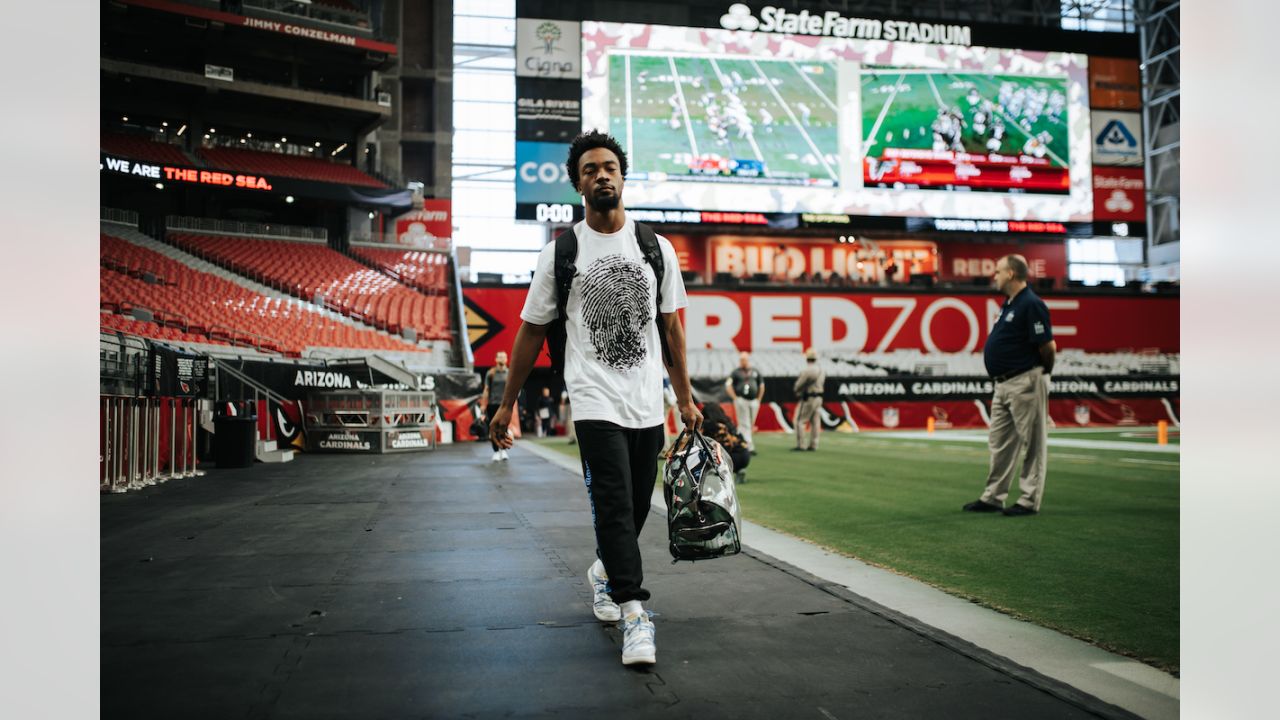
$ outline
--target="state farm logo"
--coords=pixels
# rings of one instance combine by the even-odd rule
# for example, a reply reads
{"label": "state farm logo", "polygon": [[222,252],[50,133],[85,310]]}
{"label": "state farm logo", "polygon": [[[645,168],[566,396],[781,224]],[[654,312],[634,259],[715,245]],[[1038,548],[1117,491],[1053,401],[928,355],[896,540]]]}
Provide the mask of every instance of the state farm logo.
{"label": "state farm logo", "polygon": [[733,30],[753,31],[759,28],[759,20],[752,15],[750,10],[745,4],[735,3],[728,8],[728,12],[720,18],[721,26],[726,29]]}
{"label": "state farm logo", "polygon": [[1127,213],[1132,211],[1135,206],[1133,202],[1124,190],[1113,190],[1111,194],[1104,203],[1104,206],[1108,211],[1120,213]]}

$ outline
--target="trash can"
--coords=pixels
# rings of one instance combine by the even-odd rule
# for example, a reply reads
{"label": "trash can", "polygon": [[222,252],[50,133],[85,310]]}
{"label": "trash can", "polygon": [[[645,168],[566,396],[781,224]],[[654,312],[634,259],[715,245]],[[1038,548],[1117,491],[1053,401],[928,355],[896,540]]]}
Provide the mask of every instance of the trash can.
{"label": "trash can", "polygon": [[218,468],[241,468],[251,466],[255,460],[256,430],[257,420],[251,409],[252,404],[233,401],[224,401],[217,404],[215,408],[213,448],[214,460]]}

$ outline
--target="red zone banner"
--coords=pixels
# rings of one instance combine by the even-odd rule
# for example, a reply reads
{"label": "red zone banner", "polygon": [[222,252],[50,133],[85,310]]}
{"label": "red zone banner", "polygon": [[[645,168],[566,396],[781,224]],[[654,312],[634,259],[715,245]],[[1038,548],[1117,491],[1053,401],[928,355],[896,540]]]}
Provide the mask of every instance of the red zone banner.
{"label": "red zone banner", "polygon": [[[692,291],[689,308],[682,312],[690,348],[784,349],[798,351],[811,345],[855,351],[919,350],[931,353],[980,352],[1001,301],[996,295],[849,294]],[[1179,299],[1166,297],[1053,296],[1047,298],[1059,348],[1101,352],[1148,349],[1171,353],[1179,352]],[[928,400],[842,401],[831,399],[824,406],[831,429],[923,427],[931,416],[937,427],[986,427],[987,402],[971,400]],[[464,288],[469,330],[478,367],[492,366],[497,350],[509,350],[518,326],[526,288]],[[1178,398],[1116,396],[1051,399],[1050,414],[1056,425],[1065,426],[1150,424],[1162,419],[1177,422]],[[762,408],[757,425],[762,430],[784,430],[794,410],[792,403],[783,403],[776,408]],[[544,350],[536,365],[550,366]]]}
{"label": "red zone banner", "polygon": [[[882,352],[913,349],[928,353],[980,352],[1002,302],[998,295],[879,294],[758,292],[690,290],[689,307],[682,312],[689,347],[749,350],[801,350],[810,346],[854,352]],[[1051,296],[1045,297],[1059,348],[1099,352],[1144,349],[1179,353],[1179,298],[1171,297]],[[511,351],[527,288],[463,288],[476,366],[492,366],[496,351]],[[537,366],[550,366],[544,352]]]}
{"label": "red zone banner", "polygon": [[923,187],[957,186],[998,190],[1018,189],[1065,194],[1071,190],[1068,169],[1055,165],[1050,159],[1021,155],[1005,155],[910,149],[888,148],[881,158],[866,158],[864,162],[864,180],[868,185],[901,183]]}

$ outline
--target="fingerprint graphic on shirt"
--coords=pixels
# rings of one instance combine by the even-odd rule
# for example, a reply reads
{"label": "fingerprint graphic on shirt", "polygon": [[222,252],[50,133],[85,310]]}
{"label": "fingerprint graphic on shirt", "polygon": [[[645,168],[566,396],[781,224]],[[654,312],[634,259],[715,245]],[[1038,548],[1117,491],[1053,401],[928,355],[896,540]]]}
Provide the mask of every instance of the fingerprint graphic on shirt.
{"label": "fingerprint graphic on shirt", "polygon": [[582,315],[584,329],[601,362],[614,370],[625,372],[639,367],[647,356],[646,332],[648,325],[653,322],[654,305],[650,291],[650,282],[641,263],[618,254],[602,256],[590,264],[582,280]]}

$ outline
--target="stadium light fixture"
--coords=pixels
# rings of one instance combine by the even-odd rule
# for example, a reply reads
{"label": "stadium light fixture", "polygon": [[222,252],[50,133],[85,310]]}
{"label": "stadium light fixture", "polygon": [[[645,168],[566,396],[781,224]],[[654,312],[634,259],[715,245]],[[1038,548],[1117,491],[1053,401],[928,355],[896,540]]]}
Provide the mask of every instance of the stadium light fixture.
{"label": "stadium light fixture", "polygon": [[288,141],[287,138],[282,136],[280,139],[280,142],[284,143]]}
{"label": "stadium light fixture", "polygon": [[375,212],[371,211],[368,214],[369,219],[371,219],[371,220],[375,218]]}
{"label": "stadium light fixture", "polygon": [[275,143],[273,147],[278,149],[282,147],[280,143]]}
{"label": "stadium light fixture", "polygon": [[339,146],[333,151],[331,152],[331,156],[335,156],[347,147],[347,143],[344,143]]}
{"label": "stadium light fixture", "polygon": [[216,133],[216,129],[211,127],[208,130],[209,133]]}
{"label": "stadium light fixture", "polygon": [[317,148],[321,147],[321,142],[317,141],[313,145]]}
{"label": "stadium light fixture", "polygon": [[159,190],[163,190],[165,188],[164,187],[163,183],[159,182],[155,183],[155,188]]}
{"label": "stadium light fixture", "polygon": [[126,116],[122,116],[122,122],[128,122],[129,120],[130,119]]}
{"label": "stadium light fixture", "polygon": [[179,129],[176,134],[177,136],[181,136],[185,131],[187,129],[187,125],[183,124]]}
{"label": "stadium light fixture", "polygon": [[162,121],[161,123],[162,127],[168,127],[169,123],[166,121]]}
{"label": "stadium light fixture", "polygon": [[241,138],[240,141],[241,144],[246,144],[247,142],[248,141],[244,138]]}
{"label": "stadium light fixture", "polygon": [[210,135],[207,133],[205,134],[204,134],[203,138],[207,140],[208,139],[210,139]]}
{"label": "stadium light fixture", "polygon": [[294,202],[295,198],[291,195],[287,195],[285,199],[285,202],[291,204]]}
{"label": "stadium light fixture", "polygon": [[252,138],[253,136],[251,132],[249,132],[245,134],[247,138]]}

